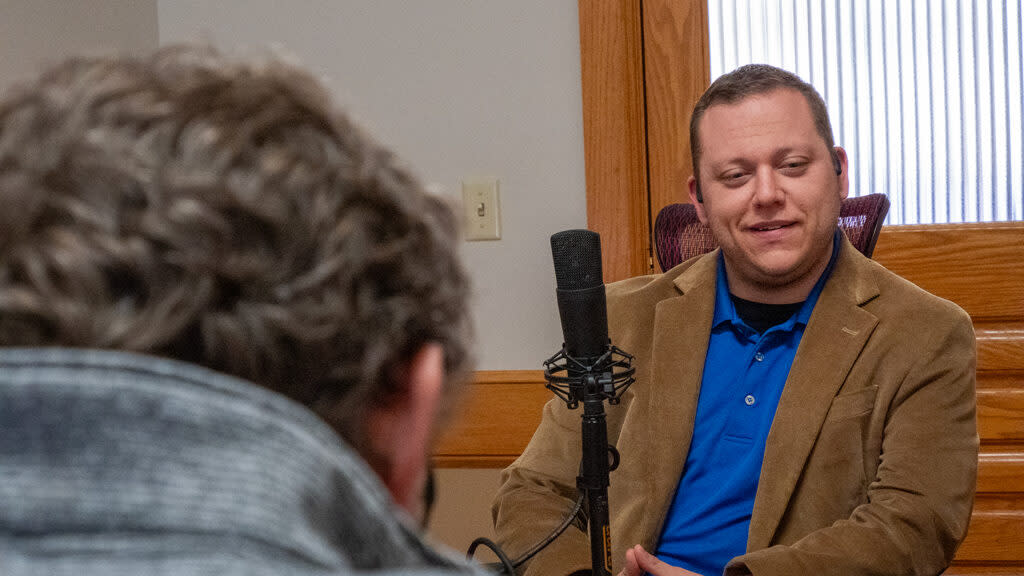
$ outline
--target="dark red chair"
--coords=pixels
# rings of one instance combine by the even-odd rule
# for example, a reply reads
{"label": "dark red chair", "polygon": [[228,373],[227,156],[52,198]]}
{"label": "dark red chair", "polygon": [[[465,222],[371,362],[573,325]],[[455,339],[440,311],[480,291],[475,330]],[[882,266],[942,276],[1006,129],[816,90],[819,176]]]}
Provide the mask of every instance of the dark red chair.
{"label": "dark red chair", "polygon": [[[678,203],[665,206],[657,215],[654,228],[654,238],[657,257],[662,270],[667,270],[690,258],[712,251],[718,245],[709,228],[700,222],[693,204]],[[867,257],[871,257],[879,234],[890,204],[886,194],[877,193],[843,199],[838,223],[853,245]]]}

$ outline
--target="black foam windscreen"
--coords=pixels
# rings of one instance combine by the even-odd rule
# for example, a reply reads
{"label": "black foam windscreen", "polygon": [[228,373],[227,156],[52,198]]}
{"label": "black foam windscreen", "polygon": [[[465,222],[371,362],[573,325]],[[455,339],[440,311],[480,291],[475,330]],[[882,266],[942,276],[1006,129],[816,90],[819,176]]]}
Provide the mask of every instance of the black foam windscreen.
{"label": "black foam windscreen", "polygon": [[557,289],[574,290],[593,287],[603,283],[602,272],[600,235],[584,228],[556,233],[550,238],[556,278]]}
{"label": "black foam windscreen", "polygon": [[567,230],[551,236],[551,243],[556,279],[558,305],[566,352],[571,357],[588,362],[600,357],[608,348],[608,334],[605,292],[602,275],[600,237],[597,233],[587,230]]}

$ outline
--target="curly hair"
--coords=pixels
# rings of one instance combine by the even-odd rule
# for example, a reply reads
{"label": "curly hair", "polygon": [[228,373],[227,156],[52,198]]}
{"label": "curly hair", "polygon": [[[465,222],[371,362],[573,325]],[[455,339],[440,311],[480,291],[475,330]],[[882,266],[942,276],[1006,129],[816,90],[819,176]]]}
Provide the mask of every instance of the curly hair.
{"label": "curly hair", "polygon": [[46,72],[36,81],[13,91],[0,105],[0,345],[84,347],[133,351],[188,361],[253,381],[313,408],[358,449],[365,449],[363,410],[396,392],[404,363],[426,342],[439,342],[445,351],[449,399],[470,369],[467,277],[457,257],[457,221],[446,203],[428,193],[393,157],[334,109],[324,89],[307,73],[274,59],[258,62],[233,61],[207,47],[177,46],[140,58],[72,59]]}
{"label": "curly hair", "polygon": [[[702,153],[699,131],[699,125],[707,109],[715,105],[724,104],[734,104],[752,96],[764,94],[782,89],[794,90],[802,94],[809,106],[816,130],[831,152],[834,147],[834,137],[825,102],[815,88],[795,74],[780,68],[765,64],[747,64],[721,76],[712,83],[696,103],[690,121],[690,132],[691,154],[698,201],[703,201],[700,183],[699,161]],[[833,151],[833,162],[838,164],[838,158]]]}

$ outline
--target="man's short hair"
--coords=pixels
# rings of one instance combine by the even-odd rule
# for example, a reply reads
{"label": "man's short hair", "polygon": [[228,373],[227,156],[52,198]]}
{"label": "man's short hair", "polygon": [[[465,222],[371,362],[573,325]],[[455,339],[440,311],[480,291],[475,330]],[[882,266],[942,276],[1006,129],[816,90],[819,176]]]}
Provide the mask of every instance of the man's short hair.
{"label": "man's short hair", "polygon": [[447,205],[427,192],[394,158],[333,107],[324,89],[307,73],[272,58],[258,62],[233,61],[210,48],[179,46],[161,50],[150,56],[69,60],[5,96],[0,111],[0,346],[59,346],[125,350],[179,359],[245,378],[299,401],[320,414],[365,455],[364,409],[400,393],[402,367],[422,345],[434,341],[444,346],[449,394],[470,368],[467,277],[457,256],[457,221]]}
{"label": "man's short hair", "polygon": [[735,104],[751,96],[760,95],[782,89],[796,90],[803,95],[809,106],[816,130],[826,143],[835,164],[839,162],[834,153],[834,138],[825,102],[815,88],[791,72],[767,64],[748,64],[721,76],[712,83],[695,105],[690,122],[690,138],[692,161],[697,187],[698,200],[703,201],[701,196],[699,163],[702,151],[699,133],[699,125],[707,109],[715,105],[726,104]]}

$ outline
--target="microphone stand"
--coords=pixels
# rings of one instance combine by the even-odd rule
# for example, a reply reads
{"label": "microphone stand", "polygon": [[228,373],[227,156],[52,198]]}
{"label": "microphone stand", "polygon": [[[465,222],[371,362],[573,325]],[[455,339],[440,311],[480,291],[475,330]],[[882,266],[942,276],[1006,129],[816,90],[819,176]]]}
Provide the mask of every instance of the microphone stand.
{"label": "microphone stand", "polygon": [[614,467],[609,464],[608,454],[618,454],[607,442],[607,430],[603,394],[593,392],[599,386],[592,377],[588,376],[584,385],[584,411],[581,428],[582,440],[582,473],[577,479],[577,487],[587,494],[593,576],[610,576],[612,561],[609,521],[608,488],[610,483],[609,474]]}
{"label": "microphone stand", "polygon": [[581,401],[584,405],[581,428],[581,473],[577,478],[577,488],[586,495],[588,506],[588,522],[593,576],[610,576],[612,568],[611,539],[609,524],[610,517],[608,497],[609,473],[617,467],[620,458],[617,450],[608,443],[604,400],[613,405],[618,404],[622,393],[633,383],[635,368],[631,367],[632,356],[609,344],[605,353],[591,363],[588,358],[581,360],[569,356],[564,348],[554,356],[544,362],[547,387],[566,403],[569,409],[576,409]]}

